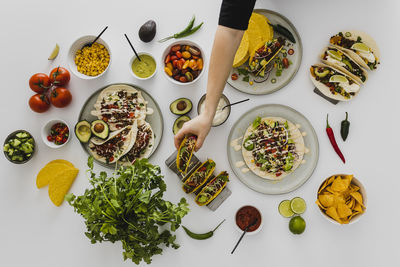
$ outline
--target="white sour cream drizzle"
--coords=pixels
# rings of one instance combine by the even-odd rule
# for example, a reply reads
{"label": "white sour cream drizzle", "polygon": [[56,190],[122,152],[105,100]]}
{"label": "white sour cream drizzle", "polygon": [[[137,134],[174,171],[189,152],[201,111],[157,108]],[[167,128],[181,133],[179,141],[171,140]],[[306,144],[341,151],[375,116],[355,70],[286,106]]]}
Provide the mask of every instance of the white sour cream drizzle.
{"label": "white sour cream drizzle", "polygon": [[242,173],[246,173],[250,171],[250,169],[246,168],[242,168],[241,171]]}
{"label": "white sour cream drizzle", "polygon": [[242,161],[239,161],[235,163],[235,167],[240,168],[244,166],[246,164]]}
{"label": "white sour cream drizzle", "polygon": [[148,107],[147,108],[146,114],[150,115],[154,113],[154,110],[152,108]]}
{"label": "white sour cream drizzle", "polygon": [[376,61],[374,54],[370,51],[369,52],[365,52],[357,51],[357,52],[361,57],[366,59],[368,62],[373,63]]}
{"label": "white sour cream drizzle", "polygon": [[347,65],[341,61],[335,59],[328,55],[326,60],[331,63],[336,64],[343,67]]}

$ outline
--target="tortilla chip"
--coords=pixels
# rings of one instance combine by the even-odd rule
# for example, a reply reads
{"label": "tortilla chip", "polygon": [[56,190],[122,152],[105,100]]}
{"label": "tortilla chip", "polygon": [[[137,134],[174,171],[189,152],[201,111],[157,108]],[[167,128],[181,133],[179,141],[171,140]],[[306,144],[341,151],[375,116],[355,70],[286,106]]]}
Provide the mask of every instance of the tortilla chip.
{"label": "tortilla chip", "polygon": [[328,208],[326,208],[320,203],[318,199],[317,198],[316,203],[321,209],[325,210]]}
{"label": "tortilla chip", "polygon": [[61,159],[58,159],[50,161],[47,165],[49,165],[55,163],[61,163],[67,165],[71,167],[74,167],[74,165],[70,162],[66,160]]}
{"label": "tortilla chip", "polygon": [[50,199],[56,206],[60,206],[61,205],[63,201],[65,196],[68,192],[79,171],[78,169],[74,168],[72,169],[66,169],[62,172],[55,176],[50,180],[48,192]]}
{"label": "tortilla chip", "polygon": [[327,208],[331,207],[335,205],[335,200],[333,195],[329,194],[322,194],[324,195],[319,195],[318,199],[321,204],[322,205]]}
{"label": "tortilla chip", "polygon": [[50,180],[54,177],[66,170],[70,169],[74,169],[74,167],[72,167],[66,164],[62,163],[55,162],[51,162],[41,169],[37,176],[36,181],[37,188],[41,188],[49,184]]}
{"label": "tortilla chip", "polygon": [[356,200],[354,201],[356,201],[363,207],[364,207],[363,203],[363,199],[361,193],[357,192],[353,192],[349,194]]}
{"label": "tortilla chip", "polygon": [[334,191],[339,192],[343,192],[348,188],[348,184],[346,180],[341,179],[339,176],[338,178],[334,180],[331,186],[331,189]]}
{"label": "tortilla chip", "polygon": [[339,218],[343,219],[341,218],[346,218],[351,215],[352,215],[352,210],[345,204],[338,204],[337,209],[337,213],[339,217]]}
{"label": "tortilla chip", "polygon": [[236,52],[234,60],[233,65],[234,68],[238,67],[245,63],[249,57],[249,39],[247,31],[245,32],[244,33],[241,42],[237,51]]}
{"label": "tortilla chip", "polygon": [[342,223],[337,212],[336,208],[332,207],[331,207],[326,210],[326,214],[336,221],[340,223]]}
{"label": "tortilla chip", "polygon": [[363,210],[362,206],[357,202],[355,200],[355,206],[354,204],[353,210],[355,210],[357,212],[362,212]]}

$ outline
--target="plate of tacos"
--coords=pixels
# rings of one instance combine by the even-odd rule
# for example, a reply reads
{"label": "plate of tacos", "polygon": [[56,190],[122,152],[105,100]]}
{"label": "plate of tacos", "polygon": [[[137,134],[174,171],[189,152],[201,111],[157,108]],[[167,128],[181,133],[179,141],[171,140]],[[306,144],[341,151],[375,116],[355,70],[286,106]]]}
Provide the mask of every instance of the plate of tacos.
{"label": "plate of tacos", "polygon": [[275,104],[266,104],[254,108],[242,115],[233,126],[229,135],[227,147],[229,163],[236,176],[248,187],[258,192],[266,194],[281,194],[290,192],[296,189],[306,182],[312,174],[318,161],[319,148],[317,136],[314,129],[308,120],[299,112],[287,106]]}
{"label": "plate of tacos", "polygon": [[263,9],[255,9],[250,18],[248,28],[244,33],[242,40],[235,56],[230,76],[227,82],[236,89],[242,92],[250,94],[267,94],[272,93],[282,88],[292,80],[300,67],[302,56],[302,46],[301,39],[294,25],[284,16],[274,11]]}
{"label": "plate of tacos", "polygon": [[94,92],[86,101],[80,113],[78,124],[87,125],[89,128],[90,137],[82,142],[82,138],[79,138],[84,149],[90,155],[100,164],[106,167],[115,168],[115,164],[120,165],[130,165],[137,159],[148,158],[155,152],[161,140],[163,131],[163,120],[161,111],[156,101],[143,89],[135,85],[122,83],[108,85]]}

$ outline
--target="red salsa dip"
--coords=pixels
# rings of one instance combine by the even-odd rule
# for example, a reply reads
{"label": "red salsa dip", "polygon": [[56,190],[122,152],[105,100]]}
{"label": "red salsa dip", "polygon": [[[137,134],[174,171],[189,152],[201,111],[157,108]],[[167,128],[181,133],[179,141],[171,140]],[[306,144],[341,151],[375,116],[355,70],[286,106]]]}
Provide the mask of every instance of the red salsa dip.
{"label": "red salsa dip", "polygon": [[50,134],[46,137],[49,142],[53,142],[57,145],[61,145],[67,142],[67,141],[69,137],[69,130],[67,125],[63,123],[57,123],[53,125],[50,130]]}
{"label": "red salsa dip", "polygon": [[252,223],[256,218],[258,218],[257,223],[249,228],[247,232],[251,232],[257,230],[261,224],[261,214],[257,208],[247,205],[249,206],[244,206],[239,209],[236,214],[236,223],[240,229],[244,231],[246,227]]}

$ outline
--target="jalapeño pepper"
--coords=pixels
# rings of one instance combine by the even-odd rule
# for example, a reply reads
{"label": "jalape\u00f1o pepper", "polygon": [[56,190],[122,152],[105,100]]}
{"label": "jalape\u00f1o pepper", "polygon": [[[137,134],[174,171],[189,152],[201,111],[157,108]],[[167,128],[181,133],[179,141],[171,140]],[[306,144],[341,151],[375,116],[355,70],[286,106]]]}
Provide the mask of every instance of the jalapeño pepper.
{"label": "jalape\u00f1o pepper", "polygon": [[346,111],[346,116],[345,121],[344,119],[341,123],[341,136],[343,140],[343,141],[347,141],[346,140],[348,136],[349,131],[350,123],[348,120],[348,114]]}

